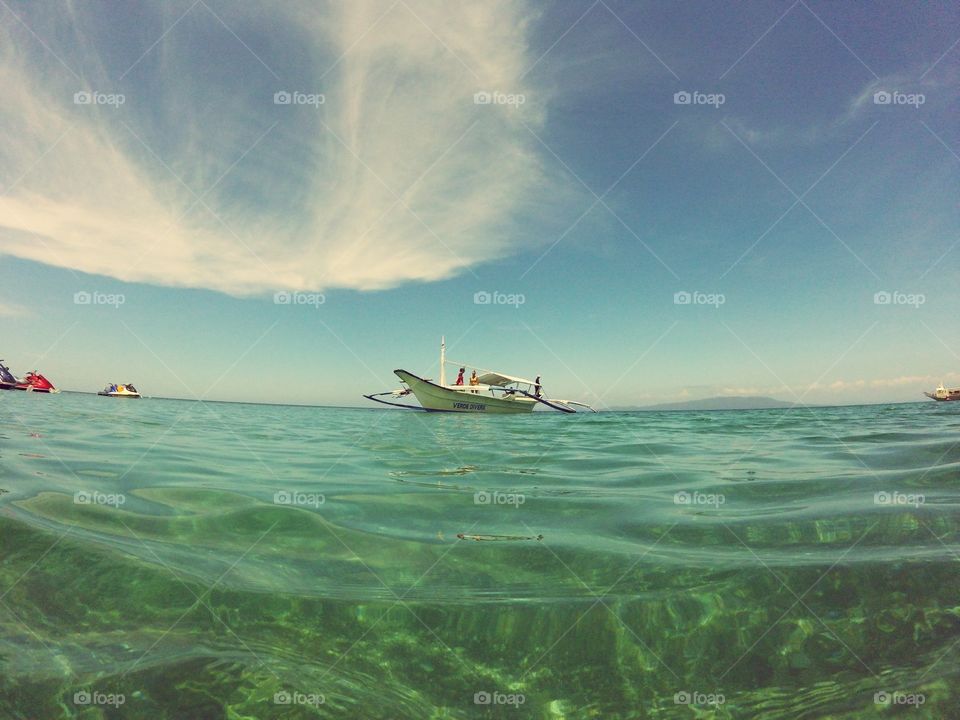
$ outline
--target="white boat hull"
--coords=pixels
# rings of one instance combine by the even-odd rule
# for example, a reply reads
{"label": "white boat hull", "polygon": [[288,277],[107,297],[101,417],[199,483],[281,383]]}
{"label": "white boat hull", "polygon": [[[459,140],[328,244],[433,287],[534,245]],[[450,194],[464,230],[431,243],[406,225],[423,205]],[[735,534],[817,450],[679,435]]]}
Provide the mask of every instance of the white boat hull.
{"label": "white boat hull", "polygon": [[441,386],[401,369],[393,371],[411,390],[423,408],[429,411],[466,412],[494,414],[525,413],[532,411],[538,401],[518,393],[504,397],[502,393],[496,395],[487,387],[458,386],[457,390]]}

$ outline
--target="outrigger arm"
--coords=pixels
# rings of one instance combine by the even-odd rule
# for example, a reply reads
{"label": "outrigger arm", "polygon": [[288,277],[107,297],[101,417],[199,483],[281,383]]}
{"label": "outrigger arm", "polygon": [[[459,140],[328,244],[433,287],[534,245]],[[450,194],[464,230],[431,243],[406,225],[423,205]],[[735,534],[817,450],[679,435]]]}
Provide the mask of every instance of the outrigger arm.
{"label": "outrigger arm", "polygon": [[422,407],[414,406],[378,399],[385,395],[390,395],[394,397],[401,397],[410,394],[411,390],[407,389],[405,390],[390,391],[368,395],[363,395],[364,398],[383,404],[406,409],[426,411],[426,409]]}
{"label": "outrigger arm", "polygon": [[592,412],[598,412],[593,408],[587,404],[571,401],[554,399],[550,400],[543,398],[522,390],[516,390],[514,391],[549,407],[564,413],[575,413],[578,411],[568,406],[575,405],[587,408]]}

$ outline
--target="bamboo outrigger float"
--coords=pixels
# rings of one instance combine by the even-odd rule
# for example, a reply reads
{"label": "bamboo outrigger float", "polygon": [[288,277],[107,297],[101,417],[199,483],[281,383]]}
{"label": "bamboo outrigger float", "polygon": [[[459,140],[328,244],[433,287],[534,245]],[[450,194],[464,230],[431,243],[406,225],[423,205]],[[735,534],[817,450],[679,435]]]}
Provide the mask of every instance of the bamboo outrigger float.
{"label": "bamboo outrigger float", "polygon": [[[594,412],[593,408],[585,404],[567,400],[549,399],[543,396],[539,377],[534,381],[489,370],[483,370],[468,382],[463,380],[462,371],[470,365],[446,360],[445,342],[442,338],[440,353],[440,377],[438,382],[421,377],[404,369],[397,369],[393,371],[400,379],[404,386],[396,390],[363,396],[372,401],[400,408],[433,412],[466,412],[496,414],[511,414],[531,412],[538,404],[565,413],[576,413],[578,407]],[[456,384],[447,384],[445,370],[447,364],[459,366],[461,371]],[[411,405],[393,401],[414,394],[420,406]],[[390,396],[392,400],[381,399],[385,396]]]}

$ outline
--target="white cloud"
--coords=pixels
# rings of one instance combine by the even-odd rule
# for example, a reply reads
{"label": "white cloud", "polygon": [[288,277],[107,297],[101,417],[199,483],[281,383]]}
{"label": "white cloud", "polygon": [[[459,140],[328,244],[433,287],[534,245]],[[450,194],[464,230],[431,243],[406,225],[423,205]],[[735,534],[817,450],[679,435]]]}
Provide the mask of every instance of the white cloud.
{"label": "white cloud", "polygon": [[847,380],[839,379],[827,384],[815,383],[808,388],[813,391],[828,390],[839,392],[845,392],[861,390],[867,387],[876,388],[887,388],[916,387],[920,389],[928,389],[940,381],[949,382],[960,379],[960,374],[953,372],[948,372],[941,376],[925,375],[903,376],[884,378],[878,378],[870,380],[863,379]]}
{"label": "white cloud", "polygon": [[[843,123],[856,119],[862,114],[875,108],[874,96],[879,91],[914,91],[917,86],[924,86],[922,82],[918,80],[918,72],[899,72],[869,80],[859,93],[850,99],[846,112],[838,122]],[[925,87],[932,87],[932,81],[928,80]]]}
{"label": "white cloud", "polygon": [[765,394],[766,391],[756,387],[723,387],[719,394],[723,396],[733,396],[737,397],[742,396],[759,396]]}
{"label": "white cloud", "polygon": [[[474,265],[518,251],[514,222],[549,195],[531,134],[542,125],[545,97],[521,78],[534,59],[528,52],[529,15],[523,5],[502,0],[465,4],[428,0],[397,4],[380,18],[389,3],[353,0],[318,8],[312,3],[290,3],[270,18],[274,45],[298,41],[315,52],[305,92],[319,85],[327,100],[320,109],[274,105],[263,84],[217,113],[218,88],[202,86],[205,74],[183,66],[164,46],[200,26],[218,43],[232,43],[246,64],[236,72],[265,75],[276,90],[297,89],[284,64],[268,62],[284,80],[277,81],[200,5],[163,42],[142,60],[135,72],[147,77],[162,62],[163,81],[117,108],[74,105],[72,93],[85,88],[16,21],[8,17],[0,27],[0,84],[4,89],[0,126],[0,253],[128,281],[207,288],[239,295],[271,291],[345,287],[367,290],[450,277]],[[104,68],[101,57],[90,57],[93,41],[76,29],[75,53],[58,52],[108,93],[128,63]],[[40,37],[65,37],[65,25],[37,27],[42,21],[89,28],[92,19],[24,17]],[[473,95],[481,90],[525,95],[523,106],[474,105]],[[216,180],[276,121],[280,122],[217,184]],[[249,18],[223,16],[225,23],[243,25]],[[345,52],[335,69],[323,74]]]}
{"label": "white cloud", "polygon": [[25,307],[10,303],[7,303],[0,301],[0,317],[14,318],[23,317],[27,317],[31,315],[30,311]]}
{"label": "white cloud", "polygon": [[[828,116],[804,126],[781,121],[761,127],[757,125],[764,118],[725,117],[724,122],[735,135],[752,147],[813,146],[820,142],[833,140],[846,132],[849,123],[860,121],[872,112],[877,119],[884,116],[879,111],[887,109],[874,103],[874,95],[880,91],[924,94],[926,107],[943,107],[956,100],[956,72],[945,64],[935,73],[925,77],[920,68],[914,68],[871,79],[832,116]],[[714,123],[706,125],[703,130],[704,143],[712,149],[725,149],[738,144],[729,131]]]}
{"label": "white cloud", "polygon": [[925,389],[942,380],[948,381],[952,381],[960,377],[957,373],[950,372],[936,378],[931,375],[907,376],[903,376],[891,378],[877,379],[870,382],[871,387],[891,387],[914,386],[920,387]]}

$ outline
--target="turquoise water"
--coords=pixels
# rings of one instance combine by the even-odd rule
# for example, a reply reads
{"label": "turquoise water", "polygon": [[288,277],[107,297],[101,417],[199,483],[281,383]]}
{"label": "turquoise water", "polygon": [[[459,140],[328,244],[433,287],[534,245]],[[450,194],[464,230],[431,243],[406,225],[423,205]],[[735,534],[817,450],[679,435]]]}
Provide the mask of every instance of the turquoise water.
{"label": "turquoise water", "polygon": [[0,398],[0,716],[14,718],[784,718],[960,717],[960,515],[960,407],[932,403],[787,411],[560,414],[493,417],[152,400],[134,401],[65,394],[47,398],[7,392]]}

